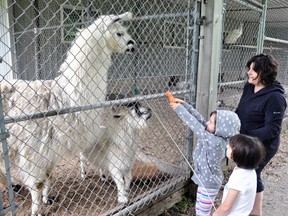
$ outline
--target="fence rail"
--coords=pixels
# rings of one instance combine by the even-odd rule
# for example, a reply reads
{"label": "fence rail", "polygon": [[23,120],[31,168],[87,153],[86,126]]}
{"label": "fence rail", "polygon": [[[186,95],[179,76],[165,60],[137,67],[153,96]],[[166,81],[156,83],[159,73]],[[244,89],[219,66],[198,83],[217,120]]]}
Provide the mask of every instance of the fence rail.
{"label": "fence rail", "polygon": [[[201,51],[199,41],[206,36],[200,34],[200,28],[208,28],[206,24],[214,21],[201,16],[203,8],[209,1],[188,0],[184,1],[167,0],[169,1],[95,0],[73,1],[67,0],[11,1],[5,0],[0,3],[0,83],[1,91],[0,116],[1,161],[0,183],[6,183],[0,192],[0,216],[9,213],[13,215],[46,214],[69,215],[114,215],[141,214],[156,200],[160,200],[187,185],[191,174],[186,158],[192,163],[193,133],[185,127],[170,106],[165,94],[167,90],[195,105],[197,94],[197,82],[199,70],[198,58]],[[280,62],[279,81],[288,86],[287,35],[287,15],[288,2],[281,0],[276,2],[268,1],[266,5],[254,0],[223,1],[223,28],[218,38],[222,37],[221,56],[219,63],[220,71],[217,79],[217,95],[218,105],[225,109],[235,109],[245,82],[245,62],[261,49],[272,55]],[[226,39],[233,31],[238,34],[230,40]],[[205,86],[209,91],[214,89],[210,86]]]}

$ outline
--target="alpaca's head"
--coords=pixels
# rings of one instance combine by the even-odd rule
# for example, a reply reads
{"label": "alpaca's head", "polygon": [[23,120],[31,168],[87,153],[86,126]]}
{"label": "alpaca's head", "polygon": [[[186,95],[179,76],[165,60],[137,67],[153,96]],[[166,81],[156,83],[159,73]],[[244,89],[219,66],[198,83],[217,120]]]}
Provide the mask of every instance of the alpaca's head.
{"label": "alpaca's head", "polygon": [[133,16],[131,12],[126,12],[126,13],[119,15],[110,15],[100,16],[94,23],[102,33],[103,37],[103,38],[106,42],[107,47],[113,52],[116,53],[134,52],[135,41],[132,38],[127,32],[127,28],[122,25],[123,20],[124,21],[128,21],[132,20]]}
{"label": "alpaca's head", "polygon": [[127,124],[135,130],[139,130],[144,129],[147,125],[147,120],[152,116],[152,112],[151,109],[143,106],[138,102],[130,102],[132,103],[123,104],[119,106],[114,106],[113,109],[114,113],[114,118],[118,119],[125,124]]}
{"label": "alpaca's head", "polygon": [[81,77],[88,72],[93,73],[93,74],[101,69],[105,72],[105,74],[101,74],[102,78],[106,77],[106,71],[110,67],[111,61],[110,57],[112,53],[120,53],[133,52],[134,50],[135,42],[132,38],[127,32],[127,28],[121,25],[122,21],[127,21],[132,20],[133,15],[129,12],[119,15],[104,15],[99,17],[90,25],[86,28],[79,30],[72,44],[70,49],[67,54],[66,60],[63,63],[60,68],[60,72],[66,72],[73,75],[73,72],[81,73],[83,75],[77,75]]}

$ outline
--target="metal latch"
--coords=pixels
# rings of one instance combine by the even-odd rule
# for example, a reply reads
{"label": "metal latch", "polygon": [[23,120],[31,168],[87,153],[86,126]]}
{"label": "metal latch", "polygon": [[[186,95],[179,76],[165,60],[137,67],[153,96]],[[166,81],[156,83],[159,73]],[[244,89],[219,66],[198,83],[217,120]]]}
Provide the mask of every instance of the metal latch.
{"label": "metal latch", "polygon": [[10,136],[8,132],[3,132],[1,133],[0,134],[0,140],[3,140],[9,137]]}
{"label": "metal latch", "polygon": [[201,17],[196,20],[196,24],[199,25],[203,25],[203,23],[206,18],[207,17],[203,16]]}

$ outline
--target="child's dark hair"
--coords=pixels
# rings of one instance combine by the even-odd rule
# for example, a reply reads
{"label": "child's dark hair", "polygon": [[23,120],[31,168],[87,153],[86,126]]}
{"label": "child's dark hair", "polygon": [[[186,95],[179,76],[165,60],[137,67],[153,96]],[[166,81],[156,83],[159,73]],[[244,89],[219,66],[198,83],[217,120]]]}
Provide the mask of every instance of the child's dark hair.
{"label": "child's dark hair", "polygon": [[260,77],[260,81],[263,85],[268,86],[275,82],[277,76],[278,70],[279,65],[278,64],[272,56],[264,54],[258,54],[249,59],[246,65],[246,66],[249,70],[251,64],[254,63],[254,70],[258,75]]}
{"label": "child's dark hair", "polygon": [[213,111],[210,113],[210,117],[214,114],[218,115],[217,114],[217,111]]}
{"label": "child's dark hair", "polygon": [[263,157],[264,157],[265,151],[264,147],[260,140],[256,138],[249,136],[241,134],[237,134],[230,139],[230,143],[229,144],[232,150],[232,154],[231,157],[238,167],[245,169],[253,169],[257,168],[258,164]]}

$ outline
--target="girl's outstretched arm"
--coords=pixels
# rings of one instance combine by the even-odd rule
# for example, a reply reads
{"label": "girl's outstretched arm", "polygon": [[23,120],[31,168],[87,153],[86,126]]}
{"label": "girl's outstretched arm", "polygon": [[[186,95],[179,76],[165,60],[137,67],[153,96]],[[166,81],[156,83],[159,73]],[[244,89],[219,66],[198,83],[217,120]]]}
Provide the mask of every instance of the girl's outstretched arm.
{"label": "girl's outstretched arm", "polygon": [[228,215],[232,208],[239,193],[239,191],[234,189],[230,189],[229,188],[228,193],[224,201],[217,209],[213,214],[212,216],[224,216]]}
{"label": "girl's outstretched arm", "polygon": [[170,106],[175,110],[180,104],[184,106],[185,110],[186,108],[188,112],[196,118],[198,122],[202,124],[204,126],[206,125],[206,121],[202,115],[195,109],[194,109],[192,105],[189,104],[183,100],[178,98],[174,98],[171,92],[167,90],[166,95],[170,103]]}

